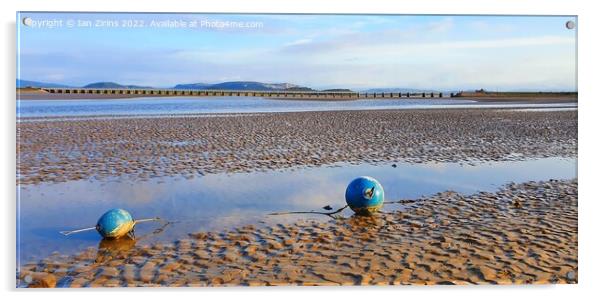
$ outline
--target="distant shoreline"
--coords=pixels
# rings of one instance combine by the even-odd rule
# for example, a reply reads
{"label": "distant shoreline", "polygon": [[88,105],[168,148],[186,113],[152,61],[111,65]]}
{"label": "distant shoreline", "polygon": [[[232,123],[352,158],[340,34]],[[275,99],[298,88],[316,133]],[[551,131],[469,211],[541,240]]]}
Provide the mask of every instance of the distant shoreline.
{"label": "distant shoreline", "polygon": [[56,94],[40,91],[20,91],[17,88],[17,99],[24,100],[71,100],[94,99],[108,99],[106,100],[115,99],[133,98],[162,97],[174,97],[167,95],[145,95],[123,94]]}
{"label": "distant shoreline", "polygon": [[453,97],[454,99],[475,100],[479,102],[484,102],[493,103],[497,102],[502,103],[514,102],[529,103],[576,103],[578,100],[578,92],[460,92]]}
{"label": "distant shoreline", "polygon": [[[327,101],[348,101],[362,99],[368,99],[377,101],[394,99],[401,100],[414,100],[418,99],[429,100],[445,99],[446,100],[472,100],[490,104],[498,102],[503,103],[576,103],[578,98],[577,93],[517,93],[515,96],[510,93],[500,93],[500,95],[466,95],[455,97],[428,97],[393,98],[385,97],[381,98],[345,97],[312,98],[306,97],[264,97],[265,99],[286,100]],[[35,89],[17,89],[17,100],[72,100],[95,99],[93,100],[104,99],[108,100],[115,99],[123,99],[146,98],[155,97],[159,98],[172,97],[189,97],[191,96],[147,94],[146,95],[134,94],[55,94]],[[219,96],[202,96],[198,98],[207,97],[221,97]]]}

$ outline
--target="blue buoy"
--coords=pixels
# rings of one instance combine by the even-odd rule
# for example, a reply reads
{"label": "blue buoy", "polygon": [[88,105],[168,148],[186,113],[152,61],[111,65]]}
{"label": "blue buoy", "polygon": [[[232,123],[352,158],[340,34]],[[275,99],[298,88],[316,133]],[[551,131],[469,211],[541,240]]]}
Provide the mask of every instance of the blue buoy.
{"label": "blue buoy", "polygon": [[130,213],[125,210],[121,209],[111,209],[102,215],[97,222],[96,229],[99,233],[99,234],[105,238],[119,238],[124,236],[130,233],[133,229],[136,223],[133,219]]}
{"label": "blue buoy", "polygon": [[349,206],[356,214],[367,215],[377,212],[382,206],[384,202],[384,190],[381,184],[374,178],[366,176],[362,176],[357,178],[350,182],[346,190],[345,197],[346,201]]}
{"label": "blue buoy", "polygon": [[144,222],[157,221],[161,220],[158,217],[152,218],[133,220],[131,214],[125,210],[121,209],[111,209],[103,214],[97,222],[96,226],[73,230],[58,232],[66,236],[76,233],[79,233],[93,230],[97,230],[100,235],[104,238],[111,239],[115,239],[123,237],[127,235],[131,238],[134,238],[133,234],[133,230],[136,224]]}

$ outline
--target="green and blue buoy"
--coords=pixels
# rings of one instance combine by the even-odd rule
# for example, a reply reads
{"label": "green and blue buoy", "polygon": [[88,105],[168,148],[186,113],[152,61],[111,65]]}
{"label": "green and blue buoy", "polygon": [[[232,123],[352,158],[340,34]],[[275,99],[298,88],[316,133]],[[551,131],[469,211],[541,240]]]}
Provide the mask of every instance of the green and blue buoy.
{"label": "green and blue buoy", "polygon": [[134,230],[135,222],[130,213],[125,210],[121,209],[111,209],[102,215],[97,222],[96,229],[100,235],[104,238],[119,238],[128,234]]}
{"label": "green and blue buoy", "polygon": [[134,220],[132,216],[128,211],[119,208],[115,208],[104,213],[99,219],[95,227],[86,228],[69,231],[61,231],[60,233],[64,235],[69,235],[75,233],[92,230],[96,230],[103,238],[110,239],[117,239],[126,236],[133,236],[133,231],[136,224],[142,222],[159,220],[156,218]]}

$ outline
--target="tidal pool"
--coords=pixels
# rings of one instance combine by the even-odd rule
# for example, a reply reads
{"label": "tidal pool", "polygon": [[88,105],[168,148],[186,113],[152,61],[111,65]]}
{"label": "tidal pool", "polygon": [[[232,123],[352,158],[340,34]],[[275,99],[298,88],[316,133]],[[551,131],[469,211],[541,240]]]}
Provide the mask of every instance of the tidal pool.
{"label": "tidal pool", "polygon": [[[344,193],[347,183],[357,176],[367,175],[377,178],[384,187],[386,201],[417,198],[449,190],[469,194],[481,191],[495,191],[507,183],[556,179],[571,179],[577,177],[577,160],[573,158],[560,158],[554,157],[519,161],[492,162],[471,164],[463,163],[427,163],[417,164],[398,162],[391,162],[384,164],[339,164],[321,167],[289,169],[263,172],[210,174],[190,179],[179,177],[162,177],[144,181],[132,181],[116,177],[109,180],[86,180],[18,186],[17,259],[23,263],[45,257],[55,251],[65,254],[71,254],[89,247],[99,246],[100,236],[94,231],[64,236],[59,231],[94,226],[99,216],[109,209],[119,207],[130,211],[135,218],[159,217],[174,223],[162,227],[162,223],[152,222],[139,224],[136,229],[140,244],[168,241],[186,237],[189,233],[212,230],[222,230],[249,224],[290,222],[301,219],[328,219],[320,215],[302,215],[268,216],[270,212],[322,210],[322,206],[329,205],[336,209],[345,205]],[[385,205],[384,210],[404,209],[398,204]],[[345,210],[344,215],[351,215],[351,210]]]}

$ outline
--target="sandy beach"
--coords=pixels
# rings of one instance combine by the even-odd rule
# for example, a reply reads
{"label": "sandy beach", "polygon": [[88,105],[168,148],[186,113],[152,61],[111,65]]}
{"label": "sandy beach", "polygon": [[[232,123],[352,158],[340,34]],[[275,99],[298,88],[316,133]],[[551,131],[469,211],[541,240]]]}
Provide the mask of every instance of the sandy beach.
{"label": "sandy beach", "polygon": [[[466,195],[451,191],[416,199],[389,199],[388,210],[373,217],[349,217],[326,221],[301,219],[295,223],[283,222],[277,225],[251,224],[228,231],[191,232],[188,238],[165,243],[136,245],[135,240],[100,241],[98,246],[74,255],[55,254],[35,262],[24,262],[17,274],[18,285],[25,287],[56,287],[291,285],[523,284],[577,283],[577,184],[575,180],[512,183],[495,193],[487,192]],[[24,186],[84,179],[101,181],[110,178],[137,181],[166,176],[196,177],[211,173],[230,173],[320,166],[334,163],[439,162],[460,162],[471,165],[476,162],[519,160],[547,157],[577,157],[577,111],[525,111],[509,109],[431,109],[422,110],[346,111],[210,115],[100,119],[29,120],[17,124],[19,169],[18,183]]]}
{"label": "sandy beach", "polygon": [[22,122],[17,124],[18,142],[18,182],[25,185],[43,182],[58,182],[91,178],[99,179],[114,176],[125,176],[133,180],[143,180],[154,177],[167,176],[194,177],[209,173],[251,171],[325,165],[337,162],[383,162],[397,160],[412,162],[462,162],[508,160],[555,156],[577,156],[577,111],[550,112],[476,109],[430,110],[342,111],[210,116],[187,116],[54,121],[42,122]]}
{"label": "sandy beach", "polygon": [[19,285],[33,287],[212,286],[317,285],[533,284],[577,283],[577,181],[550,181],[508,185],[495,193],[482,193],[466,196],[449,191],[426,198],[400,200],[398,211],[378,214],[372,217],[354,217],[327,222],[301,221],[294,224],[280,224],[270,227],[249,225],[232,231],[191,233],[190,238],[169,243],[138,247],[133,240],[103,241],[96,247],[72,256],[56,254],[38,262],[24,265],[18,275]]}

